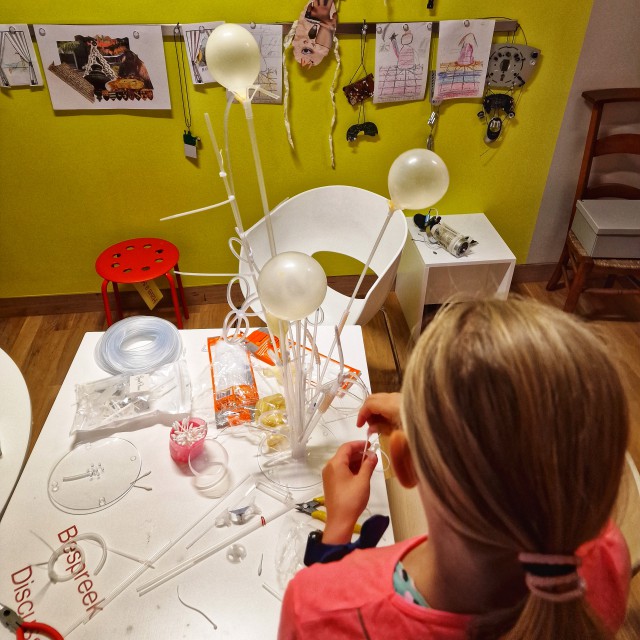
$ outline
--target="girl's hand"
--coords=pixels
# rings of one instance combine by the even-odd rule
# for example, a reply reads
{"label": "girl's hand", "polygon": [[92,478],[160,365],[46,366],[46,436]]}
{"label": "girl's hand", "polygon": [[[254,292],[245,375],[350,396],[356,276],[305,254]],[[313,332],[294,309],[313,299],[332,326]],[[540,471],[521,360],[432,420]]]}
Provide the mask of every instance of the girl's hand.
{"label": "girl's hand", "polygon": [[356,423],[357,427],[362,427],[366,422],[369,425],[367,433],[369,434],[376,433],[384,435],[388,435],[393,431],[401,428],[401,415],[400,410],[402,398],[401,393],[376,393],[367,397],[358,414]]}
{"label": "girl's hand", "polygon": [[340,446],[333,457],[327,463],[323,471],[323,479],[325,503],[327,514],[326,524],[322,538],[323,543],[330,544],[342,544],[350,542],[353,532],[354,525],[368,503],[370,491],[370,479],[377,462],[376,456],[372,454],[365,454],[363,460],[363,453],[366,443],[362,441],[352,441]]}

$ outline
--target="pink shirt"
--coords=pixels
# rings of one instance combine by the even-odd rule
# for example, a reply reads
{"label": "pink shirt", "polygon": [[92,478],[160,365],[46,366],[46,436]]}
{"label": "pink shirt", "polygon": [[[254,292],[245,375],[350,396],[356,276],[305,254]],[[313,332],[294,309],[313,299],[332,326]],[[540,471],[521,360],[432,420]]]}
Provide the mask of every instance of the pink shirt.
{"label": "pink shirt", "polygon": [[[283,601],[278,638],[282,640],[306,640],[329,637],[333,640],[360,638],[381,639],[418,637],[425,640],[463,640],[466,636],[466,629],[473,616],[420,607],[408,602],[394,591],[392,576],[397,562],[427,537],[417,537],[391,546],[365,550],[356,550],[340,561],[326,564],[316,564],[299,572],[289,584]],[[609,629],[616,631],[624,621],[630,578],[630,560],[627,546],[616,526],[609,524],[598,538],[577,550],[583,561],[580,573],[587,583],[587,600]]]}

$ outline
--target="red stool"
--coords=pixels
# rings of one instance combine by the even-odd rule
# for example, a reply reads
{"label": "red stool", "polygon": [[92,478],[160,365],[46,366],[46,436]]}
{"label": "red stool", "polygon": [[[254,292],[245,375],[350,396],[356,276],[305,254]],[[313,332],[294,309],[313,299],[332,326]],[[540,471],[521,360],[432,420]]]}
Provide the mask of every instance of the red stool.
{"label": "red stool", "polygon": [[[154,238],[138,238],[117,243],[104,250],[96,260],[96,271],[103,279],[101,289],[108,327],[113,324],[107,291],[108,283],[112,282],[119,318],[123,318],[118,284],[131,284],[149,281],[164,275],[169,282],[178,328],[182,330],[183,326],[174,280],[170,272],[178,269],[179,252],[176,246],[165,240]],[[189,317],[180,275],[175,274],[185,319]]]}

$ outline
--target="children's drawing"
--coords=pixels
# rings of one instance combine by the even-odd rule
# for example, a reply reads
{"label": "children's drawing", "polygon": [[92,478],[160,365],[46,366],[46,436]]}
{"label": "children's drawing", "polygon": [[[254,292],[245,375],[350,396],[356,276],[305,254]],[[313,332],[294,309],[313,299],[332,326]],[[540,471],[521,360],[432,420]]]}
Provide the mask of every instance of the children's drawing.
{"label": "children's drawing", "polygon": [[0,25],[0,86],[7,88],[11,87],[28,85],[33,86],[41,86],[43,82],[40,70],[30,36],[27,24],[17,24],[15,25]]}
{"label": "children's drawing", "polygon": [[431,23],[423,22],[411,23],[379,23],[377,28],[376,43],[376,63],[374,103],[397,102],[401,101],[422,100],[425,95],[431,36]]}
{"label": "children's drawing", "polygon": [[205,49],[208,37],[213,30],[223,22],[217,21],[211,22],[194,23],[181,25],[182,34],[187,51],[189,66],[193,84],[199,85],[216,82],[214,78],[206,65]]}
{"label": "children's drawing", "polygon": [[47,80],[53,108],[57,110],[102,109],[171,109],[161,30],[160,25],[146,26],[126,25],[34,25]]}
{"label": "children's drawing", "polygon": [[440,25],[436,71],[436,80],[433,99],[438,100],[457,98],[473,98],[482,96],[495,21],[491,20],[467,20],[463,21],[442,21]]}
{"label": "children's drawing", "polygon": [[251,103],[259,103],[282,104],[283,37],[282,26],[273,24],[257,24],[253,23],[240,25],[245,28],[254,36],[260,49],[261,65],[257,81],[261,88],[276,96],[275,98],[263,92],[257,92]]}

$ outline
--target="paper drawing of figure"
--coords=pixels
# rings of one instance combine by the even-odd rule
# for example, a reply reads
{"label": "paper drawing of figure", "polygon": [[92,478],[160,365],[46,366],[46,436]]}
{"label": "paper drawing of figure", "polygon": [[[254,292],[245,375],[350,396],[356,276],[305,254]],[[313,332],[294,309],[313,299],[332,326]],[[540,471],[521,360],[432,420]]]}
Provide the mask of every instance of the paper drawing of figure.
{"label": "paper drawing of figure", "polygon": [[395,33],[391,37],[393,50],[398,60],[398,68],[402,70],[415,69],[415,55],[414,50],[411,44],[413,41],[413,35],[410,30],[401,35],[401,41],[400,48],[398,48],[397,39]]}
{"label": "paper drawing of figure", "polygon": [[460,48],[460,54],[456,63],[460,66],[472,66],[475,62],[473,54],[474,49],[471,41],[477,46],[477,41],[473,33],[467,33],[459,42]]}
{"label": "paper drawing of figure", "polygon": [[378,26],[376,40],[376,83],[374,97],[374,103],[420,100],[424,98],[426,87],[426,76],[425,71],[427,67],[431,32],[425,22],[405,24],[393,23]]}
{"label": "paper drawing of figure", "polygon": [[434,89],[434,100],[481,97],[483,93],[487,67],[495,21],[491,20],[466,20],[464,21],[443,21],[440,26],[436,81]]}

